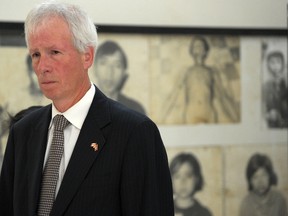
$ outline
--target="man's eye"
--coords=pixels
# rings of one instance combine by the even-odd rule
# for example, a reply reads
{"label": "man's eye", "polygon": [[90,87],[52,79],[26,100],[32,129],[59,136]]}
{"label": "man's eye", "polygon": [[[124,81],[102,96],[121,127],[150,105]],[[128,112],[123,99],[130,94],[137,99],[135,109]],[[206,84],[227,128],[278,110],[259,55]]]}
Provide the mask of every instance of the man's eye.
{"label": "man's eye", "polygon": [[37,58],[41,55],[38,53],[32,53],[31,56],[32,59]]}
{"label": "man's eye", "polygon": [[51,52],[53,55],[57,54],[61,53],[60,52],[56,50],[52,50]]}

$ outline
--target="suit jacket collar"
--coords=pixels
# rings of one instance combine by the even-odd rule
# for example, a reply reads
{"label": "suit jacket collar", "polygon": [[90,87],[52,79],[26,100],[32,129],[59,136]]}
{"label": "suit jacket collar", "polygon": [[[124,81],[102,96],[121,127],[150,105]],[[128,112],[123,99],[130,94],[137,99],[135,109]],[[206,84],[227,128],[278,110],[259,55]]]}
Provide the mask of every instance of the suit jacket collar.
{"label": "suit jacket collar", "polygon": [[51,104],[42,109],[40,117],[36,119],[37,121],[34,128],[32,130],[30,135],[30,139],[28,141],[29,145],[28,150],[28,161],[27,161],[29,169],[28,172],[28,207],[29,215],[35,214],[35,209],[37,209],[38,199],[40,191],[43,166],[46,147],[47,143],[48,129],[50,123],[51,117]]}
{"label": "suit jacket collar", "polygon": [[[87,173],[103,147],[105,143],[105,138],[101,130],[111,122],[108,99],[100,90],[96,88],[96,92],[94,98],[83,125],[67,168],[56,199],[50,215],[62,215],[65,210],[71,201],[75,194],[85,177]],[[96,144],[99,150],[95,151],[91,146],[92,142]]]}

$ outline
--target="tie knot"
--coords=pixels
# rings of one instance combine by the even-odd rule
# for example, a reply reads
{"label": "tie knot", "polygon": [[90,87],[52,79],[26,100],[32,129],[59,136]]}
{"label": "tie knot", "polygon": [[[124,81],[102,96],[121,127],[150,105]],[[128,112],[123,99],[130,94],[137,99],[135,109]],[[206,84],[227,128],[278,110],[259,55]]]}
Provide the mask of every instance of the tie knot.
{"label": "tie knot", "polygon": [[59,114],[55,116],[53,120],[54,120],[55,128],[55,130],[62,131],[63,131],[65,127],[69,124],[69,122],[63,115],[59,115]]}

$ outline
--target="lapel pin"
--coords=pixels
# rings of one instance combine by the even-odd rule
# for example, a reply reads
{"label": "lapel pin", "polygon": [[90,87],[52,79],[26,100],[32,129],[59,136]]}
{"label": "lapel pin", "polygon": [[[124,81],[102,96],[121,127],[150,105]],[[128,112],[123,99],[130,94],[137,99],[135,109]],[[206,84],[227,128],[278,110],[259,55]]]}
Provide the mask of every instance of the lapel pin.
{"label": "lapel pin", "polygon": [[97,143],[93,143],[90,145],[94,150],[95,152],[98,151],[98,144]]}

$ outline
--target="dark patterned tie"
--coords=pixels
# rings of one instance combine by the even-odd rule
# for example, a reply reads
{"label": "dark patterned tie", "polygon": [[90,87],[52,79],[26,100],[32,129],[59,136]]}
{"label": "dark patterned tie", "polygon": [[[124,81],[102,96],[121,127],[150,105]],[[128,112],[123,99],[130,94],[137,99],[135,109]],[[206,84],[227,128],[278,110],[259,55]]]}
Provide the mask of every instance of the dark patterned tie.
{"label": "dark patterned tie", "polygon": [[54,122],[54,129],[52,141],[48,158],[44,170],[42,178],[42,183],[41,188],[40,199],[38,209],[38,216],[49,216],[50,212],[52,208],[55,197],[56,186],[59,175],[59,170],[60,164],[64,149],[64,135],[63,131],[65,127],[70,123],[63,115],[56,115],[53,120]]}

